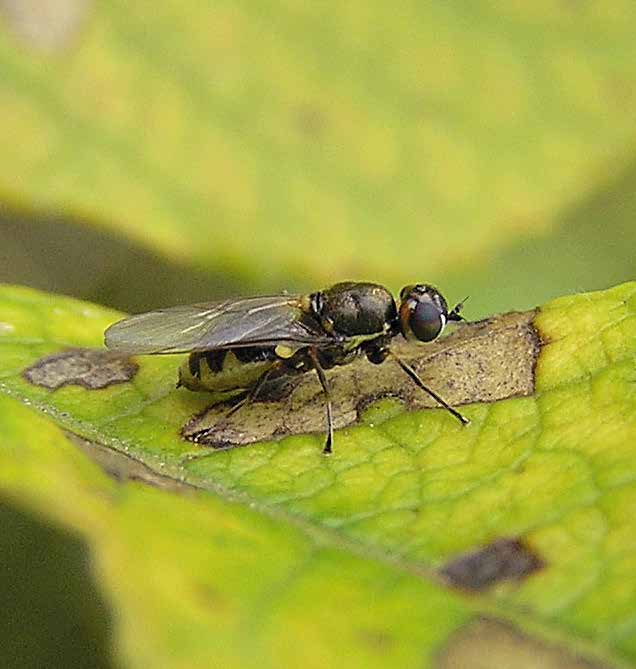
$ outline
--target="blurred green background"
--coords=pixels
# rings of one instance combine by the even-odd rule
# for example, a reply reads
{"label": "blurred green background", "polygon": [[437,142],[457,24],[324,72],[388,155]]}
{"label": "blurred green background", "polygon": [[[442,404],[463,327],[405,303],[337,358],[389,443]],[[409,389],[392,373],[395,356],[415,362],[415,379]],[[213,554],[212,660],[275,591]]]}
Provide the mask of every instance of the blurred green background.
{"label": "blurred green background", "polygon": [[[493,312],[529,308],[557,295],[606,287],[636,277],[636,3],[619,0],[520,0],[465,2],[275,2],[168,0],[161,3],[75,0],[0,0],[0,281],[25,284],[132,311],[239,294],[312,290],[346,278],[374,280],[395,290],[412,281],[435,282],[453,303],[469,294],[465,315],[474,319]],[[82,630],[69,631],[66,619],[59,622],[58,666],[73,666],[73,649],[106,645],[100,601]],[[65,546],[50,554],[73,555],[82,550],[62,534],[52,539],[20,510],[7,511],[19,540],[6,540],[8,552],[16,545]],[[14,559],[8,583],[27,583],[38,564],[27,549],[28,560]],[[53,666],[51,651],[29,634],[35,659]],[[92,591],[83,579],[76,592]]]}
{"label": "blurred green background", "polygon": [[0,213],[0,280],[23,283],[130,310],[245,293],[310,290],[342,279],[370,279],[398,288],[413,280],[437,283],[453,302],[469,293],[468,317],[533,306],[555,295],[606,287],[634,276],[636,227],[636,4],[621,2],[336,3],[164,2],[16,2],[0,2]]}

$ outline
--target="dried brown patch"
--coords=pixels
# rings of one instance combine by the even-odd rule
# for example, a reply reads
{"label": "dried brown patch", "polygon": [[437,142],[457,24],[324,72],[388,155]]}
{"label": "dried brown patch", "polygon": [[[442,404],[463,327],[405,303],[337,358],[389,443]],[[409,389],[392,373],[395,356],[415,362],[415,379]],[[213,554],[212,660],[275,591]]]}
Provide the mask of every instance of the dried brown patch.
{"label": "dried brown patch", "polygon": [[509,538],[501,538],[473,552],[464,554],[450,561],[440,569],[439,573],[450,585],[474,591],[483,590],[503,580],[522,580],[545,566],[545,562],[521,540]]}
{"label": "dried brown patch", "polygon": [[519,669],[605,669],[607,665],[582,656],[563,646],[545,642],[529,635],[509,623],[489,618],[478,618],[460,629],[452,635],[443,649],[438,655],[434,664],[436,669]]}
{"label": "dried brown patch", "polygon": [[66,431],[67,438],[106,473],[110,477],[119,482],[135,481],[173,492],[186,493],[194,492],[195,488],[186,482],[180,481],[171,476],[159,474],[142,462],[132,458],[128,455],[96,442],[90,441],[72,433]]}
{"label": "dried brown patch", "polygon": [[32,384],[51,389],[55,389],[68,385],[78,385],[90,390],[99,389],[115,384],[123,383],[131,380],[138,371],[138,365],[126,357],[113,353],[96,349],[71,349],[66,351],[41,358],[23,372],[24,378]]}
{"label": "dried brown patch", "polygon": [[[453,406],[477,402],[492,402],[506,398],[532,395],[535,387],[534,370],[540,347],[540,341],[532,325],[536,311],[511,313],[460,326],[449,336],[427,345],[396,343],[395,351],[414,367],[424,382]],[[226,418],[229,404],[215,404],[185,424],[182,433],[185,439],[203,444],[223,448],[244,445],[287,435],[325,432],[325,401],[315,374],[310,373],[293,379],[277,388],[265,388],[258,401]],[[416,386],[393,361],[388,360],[381,365],[374,365],[361,358],[350,364],[326,372],[331,386],[335,428],[342,428],[357,422],[361,411],[377,400],[388,397],[399,398],[409,410],[437,407],[436,403]]]}

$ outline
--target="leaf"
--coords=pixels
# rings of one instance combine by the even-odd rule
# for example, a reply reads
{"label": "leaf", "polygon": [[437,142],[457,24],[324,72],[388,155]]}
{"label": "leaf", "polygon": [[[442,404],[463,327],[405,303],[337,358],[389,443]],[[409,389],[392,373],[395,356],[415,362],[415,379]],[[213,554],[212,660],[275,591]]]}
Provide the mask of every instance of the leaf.
{"label": "leaf", "polygon": [[54,55],[36,52],[22,24],[7,16],[0,34],[0,99],[2,103],[0,190],[20,208],[67,212],[115,232],[187,265],[279,285],[293,277],[318,286],[337,277],[371,277],[390,285],[421,274],[437,278],[457,265],[482,263],[507,244],[550,232],[570,206],[597,192],[634,158],[635,7],[615,0],[602,4],[549,2],[537,7],[488,3],[458,7],[430,2],[396,8],[386,3],[273,4],[264,12],[252,3],[178,3],[173,0],[158,7],[118,2],[94,4],[89,21],[70,20],[72,31],[53,34]]}
{"label": "leaf", "polygon": [[[382,561],[361,558],[332,538],[302,531],[283,514],[258,514],[242,505],[192,491],[177,495],[135,483],[119,484],[105,477],[78,452],[58,428],[8,397],[0,397],[0,422],[3,438],[0,454],[0,486],[6,496],[81,534],[94,559],[94,574],[117,613],[113,633],[119,657],[130,666],[184,666],[263,667],[340,665],[338,658],[347,655],[353,666],[414,666],[434,653],[436,645],[471,616],[458,596]],[[426,623],[434,610],[440,618],[434,629]],[[346,607],[348,617],[337,613]]]}
{"label": "leaf", "polygon": [[[419,666],[484,653],[478,639],[492,639],[493,657],[517,645],[530,657],[555,651],[559,667],[573,656],[634,662],[633,610],[636,599],[634,545],[636,398],[636,283],[601,292],[561,298],[542,307],[533,321],[542,342],[535,370],[535,391],[528,396],[462,407],[473,423],[462,430],[444,411],[377,411],[373,423],[337,431],[337,452],[329,459],[320,454],[321,437],[299,436],[220,452],[184,441],[178,433],[182,422],[210,402],[204,397],[174,389],[175,357],[140,358],[138,373],[129,381],[93,390],[70,384],[53,391],[28,381],[23,371],[66,348],[98,346],[104,329],[118,315],[92,305],[16,287],[4,287],[0,295],[0,391],[29,405],[2,398],[3,447],[0,486],[11,498],[81,532],[97,559],[97,578],[118,612],[118,646],[135,667],[167,658],[177,666],[221,657],[227,666],[298,666],[300,651],[321,667],[347,657],[347,666]],[[175,494],[132,483],[114,484],[89,465],[52,422],[89,440],[88,452],[122,454],[131,475],[149,482],[208,489],[210,493]]]}

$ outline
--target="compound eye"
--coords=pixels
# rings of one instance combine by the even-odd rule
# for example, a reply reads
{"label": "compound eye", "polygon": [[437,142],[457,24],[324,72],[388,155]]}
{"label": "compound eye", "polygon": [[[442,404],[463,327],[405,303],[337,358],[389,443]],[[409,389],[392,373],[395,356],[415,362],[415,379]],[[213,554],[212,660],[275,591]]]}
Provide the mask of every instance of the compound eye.
{"label": "compound eye", "polygon": [[424,301],[419,301],[415,307],[411,312],[408,322],[409,327],[415,337],[420,341],[429,342],[438,337],[443,330],[446,320],[444,315],[436,305],[430,301],[426,300]]}
{"label": "compound eye", "polygon": [[404,287],[403,287],[401,291],[400,292],[400,302],[404,302],[413,291],[415,287],[414,285],[408,285]]}

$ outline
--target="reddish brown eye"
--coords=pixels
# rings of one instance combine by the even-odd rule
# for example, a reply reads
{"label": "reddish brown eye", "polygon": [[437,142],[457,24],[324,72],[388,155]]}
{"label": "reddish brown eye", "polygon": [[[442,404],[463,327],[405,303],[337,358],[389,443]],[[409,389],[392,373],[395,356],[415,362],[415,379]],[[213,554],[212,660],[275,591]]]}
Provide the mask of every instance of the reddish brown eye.
{"label": "reddish brown eye", "polygon": [[423,342],[430,342],[437,338],[441,333],[449,319],[447,303],[439,291],[432,286],[423,284],[404,287],[400,294],[401,302],[399,310],[399,323],[402,334],[409,339],[416,339]]}
{"label": "reddish brown eye", "polygon": [[445,324],[445,320],[443,315],[439,308],[433,303],[429,301],[420,301],[411,312],[408,323],[409,327],[413,334],[418,340],[426,342],[434,340],[441,332]]}

